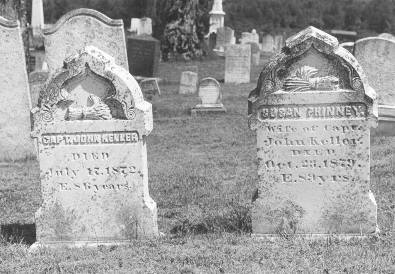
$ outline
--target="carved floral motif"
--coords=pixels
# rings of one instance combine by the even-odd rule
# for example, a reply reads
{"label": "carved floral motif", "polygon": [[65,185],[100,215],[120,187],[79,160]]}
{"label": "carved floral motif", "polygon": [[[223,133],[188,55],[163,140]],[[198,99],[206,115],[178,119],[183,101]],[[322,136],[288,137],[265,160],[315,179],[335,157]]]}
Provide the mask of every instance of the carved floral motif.
{"label": "carved floral motif", "polygon": [[292,76],[285,79],[283,87],[285,91],[290,92],[303,92],[311,90],[335,90],[339,89],[339,78],[334,76],[314,77],[318,72],[318,69],[308,66],[303,66],[297,70]]}

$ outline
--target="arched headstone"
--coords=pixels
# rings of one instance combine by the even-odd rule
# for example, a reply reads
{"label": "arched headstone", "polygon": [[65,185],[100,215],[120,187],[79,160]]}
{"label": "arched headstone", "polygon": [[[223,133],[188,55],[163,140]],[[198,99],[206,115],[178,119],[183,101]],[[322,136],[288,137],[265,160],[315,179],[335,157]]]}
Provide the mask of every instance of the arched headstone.
{"label": "arched headstone", "polygon": [[40,94],[38,107],[33,111],[34,127],[32,134],[38,144],[43,204],[36,213],[37,242],[34,246],[91,246],[128,243],[132,239],[154,237],[158,235],[156,203],[151,199],[148,189],[148,177],[146,139],[153,127],[151,104],[144,100],[139,85],[129,72],[116,64],[114,58],[94,47],[89,46],[76,55],[65,60],[64,68],[51,75]]}
{"label": "arched headstone", "polygon": [[370,128],[377,125],[377,105],[375,91],[369,86],[367,78],[357,60],[346,50],[340,46],[336,38],[312,26],[286,40],[285,50],[276,55],[263,69],[256,88],[249,96],[249,127],[257,132],[258,184],[258,197],[255,201],[252,212],[252,223],[253,233],[260,235],[309,235],[324,236],[330,234],[352,235],[371,234],[377,232],[377,206],[370,188]]}
{"label": "arched headstone", "polygon": [[71,11],[60,18],[54,26],[44,29],[44,40],[46,55],[46,59],[50,72],[52,72],[62,67],[64,59],[77,53],[85,47],[91,45],[100,49],[114,57],[116,63],[128,70],[128,63],[125,37],[123,21],[121,19],[117,20],[113,20],[98,11],[83,8]]}

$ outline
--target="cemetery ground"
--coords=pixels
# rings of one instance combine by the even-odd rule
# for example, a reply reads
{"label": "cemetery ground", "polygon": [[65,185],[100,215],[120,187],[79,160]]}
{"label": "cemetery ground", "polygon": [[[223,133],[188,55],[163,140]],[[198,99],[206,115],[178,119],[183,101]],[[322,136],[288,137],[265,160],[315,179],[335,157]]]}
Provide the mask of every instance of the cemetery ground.
{"label": "cemetery ground", "polygon": [[255,133],[248,129],[247,116],[247,95],[254,88],[261,66],[253,68],[252,83],[239,85],[223,84],[223,102],[227,110],[226,114],[200,116],[195,118],[190,116],[190,109],[200,102],[197,95],[178,95],[178,85],[181,71],[194,70],[193,66],[198,65],[200,78],[210,76],[223,80],[224,59],[189,63],[181,62],[161,63],[160,70],[162,96],[153,98],[154,112],[154,130],[147,139],[150,195],[157,202],[159,230],[165,235],[155,240],[136,241],[132,239],[129,246],[101,247],[97,249],[66,249],[54,250],[42,249],[35,253],[29,253],[27,243],[35,242],[34,235],[29,235],[28,230],[34,231],[34,213],[40,205],[39,167],[36,159],[0,166],[0,192],[1,224],[26,224],[26,226],[4,226],[0,244],[0,273],[106,273],[110,272],[123,273],[310,273],[395,273],[394,235],[395,165],[395,138],[374,138],[372,142],[371,187],[378,204],[378,220],[381,231],[379,235],[363,240],[353,239],[345,242],[331,237],[314,241],[283,235],[276,241],[251,238],[251,226],[250,209],[252,196],[257,187]]}

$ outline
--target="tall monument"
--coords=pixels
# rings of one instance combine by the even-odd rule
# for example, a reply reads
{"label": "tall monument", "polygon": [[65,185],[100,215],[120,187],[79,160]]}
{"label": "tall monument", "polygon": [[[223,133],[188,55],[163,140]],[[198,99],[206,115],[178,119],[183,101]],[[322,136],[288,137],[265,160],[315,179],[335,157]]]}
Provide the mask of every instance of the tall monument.
{"label": "tall monument", "polygon": [[209,14],[210,14],[210,27],[209,32],[210,34],[217,31],[218,28],[223,28],[224,26],[224,21],[225,13],[223,10],[222,0],[214,0],[213,7]]}
{"label": "tall monument", "polygon": [[31,23],[33,35],[35,37],[42,35],[42,31],[44,28],[44,17],[43,4],[43,0],[32,0],[32,16]]}

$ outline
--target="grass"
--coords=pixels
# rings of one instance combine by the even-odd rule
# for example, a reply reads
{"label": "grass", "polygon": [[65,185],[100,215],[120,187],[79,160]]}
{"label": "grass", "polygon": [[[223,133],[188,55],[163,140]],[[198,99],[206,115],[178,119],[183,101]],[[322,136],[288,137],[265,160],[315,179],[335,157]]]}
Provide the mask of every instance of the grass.
{"label": "grass", "polygon": [[[247,96],[256,84],[233,85],[223,84],[224,104],[228,111],[225,115],[191,118],[189,114],[191,108],[199,102],[195,95],[178,95],[178,83],[181,71],[197,69],[201,77],[213,76],[221,80],[224,66],[223,59],[200,62],[160,64],[160,76],[165,79],[161,84],[162,96],[154,99],[154,130],[148,138],[148,153],[150,194],[157,203],[159,229],[167,236],[154,241],[134,241],[125,247],[74,250],[64,249],[53,251],[45,250],[29,255],[27,245],[20,243],[24,235],[18,229],[10,230],[13,242],[4,238],[0,242],[0,273],[196,273],[395,273],[394,232],[395,170],[395,138],[377,138],[372,141],[372,188],[378,204],[379,224],[382,234],[366,240],[339,241],[332,238],[319,241],[310,241],[298,238],[280,239],[276,241],[258,240],[250,236],[251,228],[250,212],[251,198],[257,184],[255,134],[247,128]],[[38,163],[32,159],[14,164],[0,166],[0,224],[33,224],[34,213],[40,205],[40,193]],[[259,67],[254,67],[253,73],[253,83],[259,74]]]}

